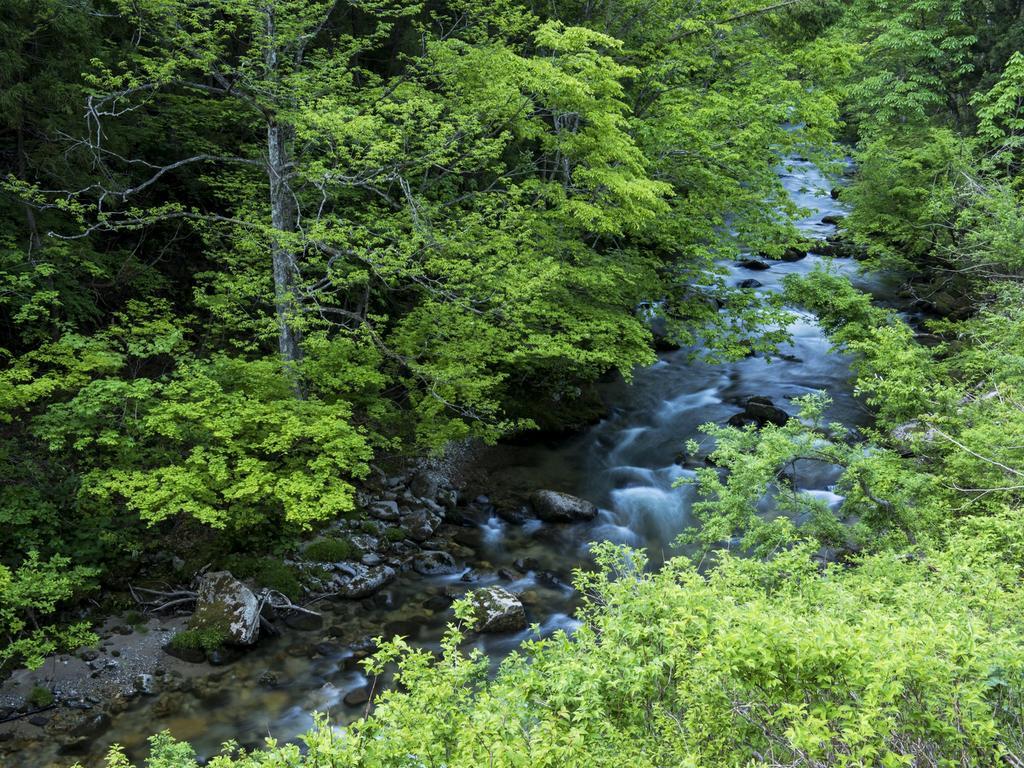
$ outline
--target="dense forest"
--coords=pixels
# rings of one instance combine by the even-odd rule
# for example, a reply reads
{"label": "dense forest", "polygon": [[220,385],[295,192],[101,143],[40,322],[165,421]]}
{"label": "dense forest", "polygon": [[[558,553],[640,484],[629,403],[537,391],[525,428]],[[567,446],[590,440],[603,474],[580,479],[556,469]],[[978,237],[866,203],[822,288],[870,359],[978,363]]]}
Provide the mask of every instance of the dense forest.
{"label": "dense forest", "polygon": [[[705,426],[708,441],[678,446],[691,455],[710,452],[695,474],[697,528],[685,535],[688,554],[651,569],[640,551],[596,544],[596,569],[577,572],[580,629],[526,644],[490,676],[486,657],[462,649],[475,607],[460,601],[440,656],[393,638],[367,661],[369,671],[399,670],[369,716],[340,731],[324,720],[303,742],[215,757],[216,766],[943,766],[1024,765],[1024,125],[1024,4],[1017,0],[550,0],[4,0],[0,15],[0,459],[0,676],[94,642],[96,617],[115,609],[131,581],[187,581],[209,563],[299,601],[305,585],[284,562],[325,525],[365,515],[359,491],[381,462],[441,454],[458,441],[487,443],[578,428],[601,415],[595,384],[654,362],[659,348],[689,348],[712,363],[774,353],[795,310],[814,313],[835,348],[851,355],[855,393],[873,415],[870,428],[827,422],[828,392],[804,397],[788,422]],[[794,250],[846,257],[902,283],[901,307],[882,306],[827,264],[772,296],[733,286],[720,264],[745,257],[785,260]],[[851,212],[828,243],[808,243],[777,172],[785,157],[807,157],[838,178],[850,153],[854,170],[835,192]],[[805,462],[840,467],[838,509],[800,491],[792,477]],[[152,768],[193,768],[195,752],[167,735],[153,737]],[[781,514],[760,513],[768,495]]]}

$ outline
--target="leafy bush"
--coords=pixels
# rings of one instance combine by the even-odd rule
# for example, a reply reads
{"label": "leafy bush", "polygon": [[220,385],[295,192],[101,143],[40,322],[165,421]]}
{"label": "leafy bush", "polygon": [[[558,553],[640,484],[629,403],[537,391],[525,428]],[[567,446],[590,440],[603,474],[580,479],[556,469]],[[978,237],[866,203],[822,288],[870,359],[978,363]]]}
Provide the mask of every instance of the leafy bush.
{"label": "leafy bush", "polygon": [[[595,550],[603,570],[577,576],[577,586],[586,597],[576,634],[525,644],[525,655],[507,658],[495,679],[488,681],[486,657],[459,651],[463,636],[457,628],[448,633],[441,662],[396,638],[369,663],[371,674],[396,660],[402,689],[384,692],[371,716],[339,734],[324,723],[306,737],[308,751],[292,744],[213,763],[220,767],[434,765],[471,768],[479,766],[684,766],[714,768],[729,765],[821,766],[990,765],[1022,746],[1019,727],[1024,691],[1024,638],[1018,618],[1024,605],[1020,536],[1024,519],[1020,512],[973,520],[947,550],[916,559],[890,554],[868,557],[856,568],[821,568],[802,546],[766,562],[722,556],[717,567],[702,576],[688,560],[673,560],[658,574],[646,572],[642,555],[603,544]],[[153,740],[155,764],[170,768],[194,768],[190,749],[161,735]]]}
{"label": "leafy bush", "polygon": [[92,633],[88,622],[78,622],[65,626],[40,620],[44,617],[52,615],[64,604],[92,589],[97,569],[80,566],[72,566],[70,558],[56,556],[44,561],[36,551],[31,551],[17,568],[11,569],[0,563],[0,634],[8,641],[0,649],[0,671],[20,662],[33,669],[41,666],[46,656],[59,651],[66,651],[95,642],[96,636]]}

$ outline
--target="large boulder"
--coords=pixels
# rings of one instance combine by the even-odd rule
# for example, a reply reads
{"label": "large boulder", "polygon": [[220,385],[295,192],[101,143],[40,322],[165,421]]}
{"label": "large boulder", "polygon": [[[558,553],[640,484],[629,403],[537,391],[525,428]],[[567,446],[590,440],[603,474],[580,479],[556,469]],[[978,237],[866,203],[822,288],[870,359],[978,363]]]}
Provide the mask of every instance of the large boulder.
{"label": "large boulder", "polygon": [[780,408],[774,405],[773,401],[766,397],[752,397],[747,400],[744,413],[757,420],[759,424],[763,425],[769,423],[779,426],[784,426],[787,422],[789,418],[788,414]]}
{"label": "large boulder", "polygon": [[770,264],[758,259],[752,258],[748,258],[739,262],[738,265],[743,268],[756,271],[764,271],[770,269]]}
{"label": "large boulder", "polygon": [[728,425],[736,427],[743,427],[749,425],[755,425],[762,427],[767,424],[772,424],[778,426],[784,426],[790,417],[785,411],[775,405],[770,398],[758,396],[749,398],[745,403],[743,412],[733,415],[728,421]]}
{"label": "large boulder", "polygon": [[203,574],[198,585],[196,608],[188,623],[189,629],[215,629],[224,633],[226,641],[236,645],[247,646],[254,644],[259,637],[261,601],[253,591],[227,571],[218,571]]}
{"label": "large boulder", "polygon": [[469,598],[474,610],[474,628],[480,632],[511,632],[523,629],[527,626],[525,610],[520,599],[504,588],[493,586],[471,592]]}
{"label": "large boulder", "polygon": [[338,596],[349,599],[357,599],[369,596],[376,592],[395,578],[397,572],[388,565],[367,566],[361,563],[345,563],[342,572],[335,574],[332,580],[331,587]]}
{"label": "large boulder", "polygon": [[597,515],[597,508],[590,502],[568,494],[549,490],[538,490],[531,495],[530,501],[539,518],[548,522],[571,522],[591,520]]}
{"label": "large boulder", "polygon": [[788,247],[783,253],[779,259],[785,262],[794,262],[799,261],[807,257],[808,253],[807,248],[793,247]]}

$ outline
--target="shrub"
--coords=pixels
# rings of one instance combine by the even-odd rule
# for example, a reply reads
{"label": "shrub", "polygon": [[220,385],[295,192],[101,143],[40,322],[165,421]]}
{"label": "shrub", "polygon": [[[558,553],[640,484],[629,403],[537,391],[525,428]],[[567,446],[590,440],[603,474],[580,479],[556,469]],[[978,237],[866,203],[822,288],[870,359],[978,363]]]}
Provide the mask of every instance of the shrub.
{"label": "shrub", "polygon": [[[1002,755],[1020,752],[1024,686],[1024,638],[1019,620],[1024,603],[1024,560],[1018,555],[1022,513],[972,520],[946,549],[916,559],[888,553],[865,558],[857,568],[820,568],[810,547],[797,547],[767,562],[724,555],[706,575],[682,558],[651,574],[641,554],[602,544],[594,549],[602,571],[577,576],[583,624],[574,634],[525,643],[525,654],[509,657],[490,681],[486,656],[461,650],[465,638],[458,627],[451,628],[443,644],[443,660],[398,638],[383,645],[369,667],[372,675],[397,661],[401,688],[383,693],[372,715],[338,734],[324,720],[300,745],[275,746],[242,758],[219,757],[218,768],[441,765],[468,768],[482,765],[556,767],[687,766],[691,768],[750,765],[809,766],[996,765]],[[153,738],[154,753],[169,768],[195,768],[190,748],[163,735]],[[459,603],[456,614],[465,620],[470,606]]]}

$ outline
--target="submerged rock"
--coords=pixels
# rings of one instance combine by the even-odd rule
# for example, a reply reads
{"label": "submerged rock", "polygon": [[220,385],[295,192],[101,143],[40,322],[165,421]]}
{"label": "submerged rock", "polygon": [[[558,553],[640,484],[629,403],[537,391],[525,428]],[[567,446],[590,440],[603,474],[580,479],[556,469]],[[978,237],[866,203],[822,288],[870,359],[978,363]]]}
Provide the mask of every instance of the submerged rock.
{"label": "submerged rock", "polygon": [[422,575],[447,575],[459,573],[462,569],[449,553],[441,551],[424,551],[413,558],[413,570]]}
{"label": "submerged rock", "polygon": [[549,490],[538,490],[531,495],[530,501],[539,518],[548,522],[571,522],[591,520],[597,515],[597,508],[590,502],[568,494]]}
{"label": "submerged rock", "polygon": [[356,688],[345,695],[342,702],[347,706],[353,707],[362,705],[368,702],[370,698],[370,691],[366,688]]}
{"label": "submerged rock", "polygon": [[477,590],[471,593],[469,597],[474,609],[475,629],[480,632],[511,632],[523,629],[528,625],[523,605],[519,598],[504,588],[494,586]]}
{"label": "submerged rock", "polygon": [[763,286],[762,282],[752,278],[740,280],[736,287],[743,289],[755,289]]}

